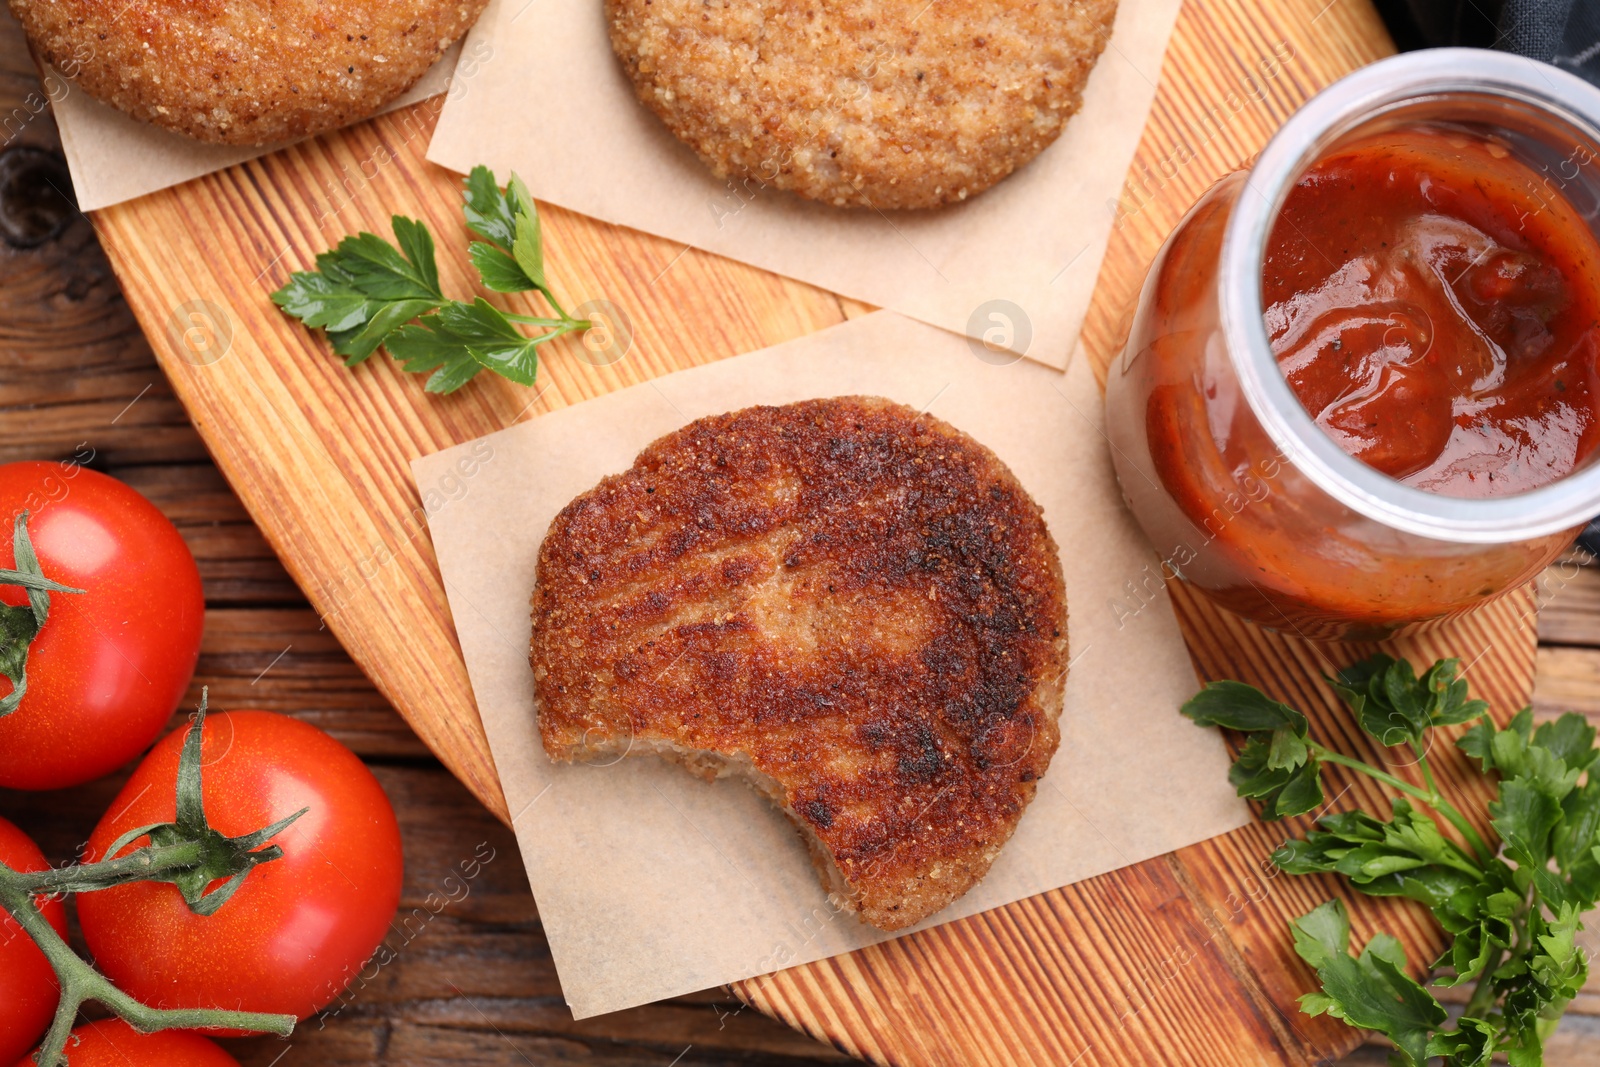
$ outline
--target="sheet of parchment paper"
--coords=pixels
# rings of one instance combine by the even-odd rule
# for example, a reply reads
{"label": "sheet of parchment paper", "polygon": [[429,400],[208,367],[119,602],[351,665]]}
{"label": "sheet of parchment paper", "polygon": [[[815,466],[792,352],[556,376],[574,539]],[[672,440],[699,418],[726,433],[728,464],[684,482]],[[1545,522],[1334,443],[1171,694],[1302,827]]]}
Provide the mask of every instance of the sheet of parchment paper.
{"label": "sheet of parchment paper", "polygon": [[[144,123],[88,95],[59,72],[46,66],[42,71],[44,88],[52,104],[79,208],[86,212],[121,203],[264,155],[282,146],[233,146],[208,144]],[[382,113],[446,93],[462,51],[459,41],[410,90],[377,112]]]}
{"label": "sheet of parchment paper", "polygon": [[981,885],[922,925],[935,925],[1152,857],[1243,825],[1251,817],[1227,783],[1228,758],[1218,733],[1193,727],[1176,710],[1198,685],[1164,593],[1146,603],[1124,583],[1155,589],[1156,557],[1121,505],[1101,430],[1101,401],[1091,369],[1081,360],[1067,375],[1022,359],[1005,366],[979,358],[969,340],[888,312],[879,312],[783,345],[674,374],[564,409],[416,461],[413,465],[461,645],[564,992],[575,1017],[584,1018],[834,955],[890,937],[829,906],[801,839],[782,814],[740,781],[707,783],[652,757],[629,758],[609,766],[555,765],[538,738],[529,655],[531,593],[538,547],[549,522],[566,503],[608,474],[626,470],[642,446],[696,418],[753,405],[849,394],[883,395],[942,417],[996,451],[1040,503],[1063,556],[1069,603],[1071,656],[1060,748],[1017,832]]}
{"label": "sheet of parchment paper", "polygon": [[[1054,366],[1064,367],[1086,312],[1116,213],[1115,206],[1152,102],[1163,56],[1181,0],[1121,0],[1112,36],[1087,85],[1083,105],[1053,147],[991,189],[955,207],[917,212],[846,210],[813,203],[755,184],[719,182],[636,98],[611,49],[599,0],[493,0],[467,41],[493,51],[475,75],[473,91],[446,103],[427,157],[461,173],[482,162],[502,177],[515,170],[538,199],[736,259],[1009,348]],[[672,251],[653,270],[670,271]],[[919,17],[937,18],[936,3]]]}

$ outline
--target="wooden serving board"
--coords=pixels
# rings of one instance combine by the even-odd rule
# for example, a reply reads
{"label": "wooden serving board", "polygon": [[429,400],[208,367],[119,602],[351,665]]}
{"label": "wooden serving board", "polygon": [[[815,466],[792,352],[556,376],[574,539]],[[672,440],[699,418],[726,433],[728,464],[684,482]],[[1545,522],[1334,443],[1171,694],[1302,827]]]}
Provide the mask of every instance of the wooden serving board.
{"label": "wooden serving board", "polygon": [[[547,262],[568,307],[603,296],[630,312],[634,347],[620,363],[592,366],[575,343],[547,349],[537,388],[529,391],[486,376],[451,398],[433,398],[383,357],[347,371],[319,339],[277,312],[266,295],[321,250],[361,228],[385,233],[391,211],[422,217],[440,238],[440,269],[447,292],[471,292],[457,176],[423,162],[433,111],[423,104],[98,214],[93,221],[156,354],[222,468],[324,620],[423,739],[495,814],[506,817],[408,467],[412,458],[657,375],[801,336],[865,309],[823,291],[657,238],[546,208]],[[1265,860],[1285,830],[1256,825],[1180,852],[860,952],[737,984],[747,1002],[849,1052],[886,1064],[1300,1064],[1324,1061],[1355,1046],[1356,1033],[1296,1011],[1310,977],[1293,956],[1284,924],[1339,890],[1326,880],[1277,878]],[[1149,258],[1184,210],[1210,182],[1250,157],[1296,105],[1321,86],[1391,50],[1368,0],[1191,0],[1179,19],[1084,334],[1083,354],[1104,371]],[[1250,679],[1314,712],[1318,733],[1353,752],[1368,748],[1330,706],[1318,675],[1371,649],[1325,646],[1244,625],[1175,588],[1170,595],[1203,676]],[[1529,700],[1535,650],[1531,595],[1519,594],[1399,650],[1422,662],[1447,653],[1469,661],[1474,689],[1505,715]],[[1408,904],[1353,901],[1357,937],[1389,928],[1422,960],[1440,943],[1424,913]],[[1482,790],[1448,745],[1440,744],[1444,779]],[[1365,779],[1337,796],[1339,807],[1381,802]],[[485,531],[486,542],[517,531]]]}

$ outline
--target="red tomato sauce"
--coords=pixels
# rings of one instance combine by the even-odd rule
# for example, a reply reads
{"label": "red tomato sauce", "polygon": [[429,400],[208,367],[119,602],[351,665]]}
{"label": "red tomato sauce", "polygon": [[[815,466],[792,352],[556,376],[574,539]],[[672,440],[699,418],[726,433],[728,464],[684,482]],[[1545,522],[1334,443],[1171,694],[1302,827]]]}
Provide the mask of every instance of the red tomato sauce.
{"label": "red tomato sauce", "polygon": [[1523,492],[1556,480],[1582,464],[1600,442],[1600,245],[1555,182],[1517,159],[1502,143],[1461,129],[1413,126],[1362,139],[1321,160],[1292,189],[1269,240],[1263,276],[1264,319],[1281,368],[1307,411],[1345,451],[1391,477],[1432,492],[1467,498]]}

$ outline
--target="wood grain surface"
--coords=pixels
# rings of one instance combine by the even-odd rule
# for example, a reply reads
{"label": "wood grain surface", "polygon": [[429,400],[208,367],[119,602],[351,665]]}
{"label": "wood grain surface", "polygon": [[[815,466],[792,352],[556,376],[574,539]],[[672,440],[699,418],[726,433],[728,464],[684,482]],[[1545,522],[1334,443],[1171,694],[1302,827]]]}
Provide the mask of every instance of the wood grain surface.
{"label": "wood grain surface", "polygon": [[[262,295],[344,232],[379,226],[390,208],[425,217],[439,234],[459,232],[454,179],[419,163],[428,116],[393,116],[99,216],[96,224],[147,334],[215,456],[317,610],[307,608],[208,466],[163,381],[151,374],[81,217],[43,243],[52,268],[9,259],[7,310],[39,321],[0,328],[9,355],[1,443],[13,457],[66,454],[97,435],[96,457],[176,515],[203,562],[211,602],[204,667],[220,704],[278,706],[308,715],[381,764],[408,831],[408,905],[426,894],[469,840],[510,840],[470,808],[321,628],[328,624],[457,774],[493,808],[499,799],[466,691],[404,462],[411,456],[658,373],[809,332],[860,310],[811,288],[552,209],[546,215],[554,273],[568,298],[610,297],[633,313],[636,345],[621,365],[592,368],[575,348],[553,353],[533,394],[494,382],[440,402],[381,362],[352,374],[266,307]],[[1282,834],[1255,827],[1199,847],[874,950],[743,984],[738,992],[756,1005],[855,1054],[893,1063],[1298,1063],[1324,1060],[1354,1043],[1354,1034],[1300,1018],[1292,1002],[1308,978],[1288,951],[1283,923],[1332,891],[1314,880],[1273,879],[1262,861]],[[1160,237],[1205,184],[1246,157],[1295,102],[1332,77],[1379,54],[1385,43],[1368,9],[1351,1],[1274,6],[1210,3],[1186,8],[1162,77],[1160,100],[1135,165],[1084,342],[1100,363],[1114,347],[1126,301]],[[796,1062],[815,1050],[708,996],[574,1025],[561,1008],[546,954],[535,966],[538,1004],[507,1003],[506,991],[529,988],[526,967],[499,959],[489,931],[431,962],[451,979],[418,969],[408,990],[400,968],[290,1049],[318,1062],[627,1062],[637,1053],[679,1055],[661,1035],[693,1033],[682,1062]],[[1360,654],[1251,630],[1178,592],[1173,597],[1203,674],[1247,677],[1319,711],[1318,726],[1358,751],[1311,681],[1327,662]],[[1405,650],[1422,660],[1447,651],[1474,660],[1473,685],[1506,713],[1525,699],[1534,661],[1531,603],[1525,595]],[[1598,705],[1593,642],[1583,642],[1582,610],[1546,612],[1569,640],[1540,654],[1567,689]],[[533,922],[519,869],[500,865],[498,890],[463,899],[462,913]],[[1404,907],[1361,907],[1356,934],[1392,928],[1420,957],[1437,945],[1426,919]],[[61,853],[73,847],[46,804],[8,794],[0,799]],[[1560,574],[1560,603],[1600,602],[1600,589],[1580,570]],[[464,260],[444,254],[445,284],[466,291]],[[1377,796],[1359,783],[1338,802],[1372,804]],[[66,806],[93,812],[105,799],[89,790]],[[229,514],[235,537],[216,543],[217,514]],[[269,1046],[254,1043],[245,1058],[266,1064]],[[11,300],[29,285],[43,300]]]}

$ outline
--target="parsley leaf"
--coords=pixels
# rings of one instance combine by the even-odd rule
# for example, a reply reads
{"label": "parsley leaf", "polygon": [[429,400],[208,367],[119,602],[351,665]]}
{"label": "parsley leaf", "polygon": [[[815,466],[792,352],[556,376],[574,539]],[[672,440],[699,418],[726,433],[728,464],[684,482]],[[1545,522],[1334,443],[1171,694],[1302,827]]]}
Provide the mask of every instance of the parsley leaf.
{"label": "parsley leaf", "polygon": [[[1387,823],[1362,812],[1336,813],[1323,817],[1304,839],[1285,842],[1272,857],[1277,866],[1291,874],[1338,873],[1352,880],[1362,891],[1375,896],[1404,896],[1439,910],[1484,885],[1484,877],[1469,855],[1444,837],[1436,822],[1401,797],[1392,801],[1393,818]],[[1458,925],[1464,928],[1473,920],[1463,915]]]}
{"label": "parsley leaf", "polygon": [[336,253],[339,268],[356,290],[379,300],[442,299],[432,239],[425,226],[417,221],[396,214],[391,222],[398,248],[367,232],[342,240]]}
{"label": "parsley leaf", "polygon": [[1214,725],[1247,732],[1290,728],[1303,738],[1308,730],[1308,721],[1302,713],[1280,702],[1271,699],[1256,687],[1235,681],[1210,682],[1197,694],[1182,706],[1181,713],[1203,726]]}
{"label": "parsley leaf", "polygon": [[506,249],[513,247],[516,234],[516,219],[519,213],[532,207],[532,199],[527,194],[525,185],[513,174],[504,193],[500,189],[493,174],[487,167],[477,166],[470,172],[465,182],[465,201],[463,213],[469,228],[487,240]]}
{"label": "parsley leaf", "polygon": [[346,366],[355,366],[370,356],[393,330],[446,302],[440,289],[432,239],[423,224],[396,214],[391,223],[399,248],[368,232],[344,238],[334,250],[317,256],[317,271],[292,273],[289,282],[270,298],[287,313],[302,319],[308,326],[325,328],[336,353],[347,357]]}
{"label": "parsley leaf", "polygon": [[[1270,741],[1260,737],[1251,738],[1241,751],[1230,772],[1230,781],[1240,796],[1262,801],[1262,819],[1270,821],[1305,813],[1319,807],[1324,801],[1320,781],[1320,763],[1310,757],[1306,746],[1286,729],[1274,732]],[[1291,747],[1282,743],[1285,736],[1298,747],[1284,756],[1284,749]]]}
{"label": "parsley leaf", "polygon": [[1453,658],[1438,661],[1419,679],[1408,661],[1380,654],[1347,668],[1327,681],[1351,708],[1363,730],[1388,747],[1409,743],[1420,754],[1424,749],[1424,735],[1429,728],[1465,722],[1481,716],[1488,707],[1484,701],[1467,699],[1467,681],[1458,677],[1460,661]]}
{"label": "parsley leaf", "polygon": [[481,278],[485,287],[493,291],[505,293],[528,291],[536,288],[511,255],[500,249],[482,242],[472,242],[469,247],[469,255]]}
{"label": "parsley leaf", "polygon": [[1545,865],[1550,859],[1549,837],[1562,816],[1561,805],[1546,792],[1535,787],[1526,779],[1519,778],[1502,784],[1499,798],[1488,805],[1494,818],[1493,825],[1504,841],[1507,852],[1522,866],[1530,868]]}
{"label": "parsley leaf", "polygon": [[501,194],[489,169],[479,166],[467,178],[467,204],[464,210],[469,227],[490,243],[474,242],[469,247],[469,253],[487,287],[500,292],[538,291],[552,298],[544,273],[541,226],[534,201],[519,178],[513,175],[505,193]]}
{"label": "parsley leaf", "polygon": [[537,371],[536,347],[561,335],[555,331],[529,337],[515,328],[503,314],[480,298],[472,304],[448,303],[436,314],[424,316],[418,325],[404,327],[390,337],[386,345],[391,355],[402,362],[404,369],[411,372],[434,371],[425,386],[429,392],[450,393],[468,381],[485,368],[519,384],[532,385]]}
{"label": "parsley leaf", "polygon": [[[397,214],[392,220],[394,244],[367,232],[344,238],[335,249],[317,256],[317,271],[296,273],[271,297],[285,312],[326,331],[335,352],[355,367],[382,347],[409,372],[431,372],[424,389],[434,393],[452,393],[485,368],[522,385],[532,385],[537,372],[537,347],[565,335],[589,329],[591,322],[569,316],[559,305],[545,277],[541,229],[535,204],[522,181],[513,174],[503,194],[489,169],[479,166],[466,179],[463,213],[469,228],[489,242],[472,242],[468,251],[485,288],[499,292],[538,291],[556,314],[550,319],[508,314],[478,298],[469,303],[448,299],[441,290],[433,240],[424,223]],[[546,332],[529,336],[517,324],[537,326]]]}
{"label": "parsley leaf", "polygon": [[1596,856],[1595,845],[1600,838],[1600,780],[1592,776],[1586,786],[1571,792],[1562,801],[1562,816],[1552,835],[1552,852],[1559,871],[1581,885],[1582,896],[1588,899],[1600,898],[1600,856]]}
{"label": "parsley leaf", "polygon": [[1533,744],[1545,749],[1571,769],[1579,771],[1587,770],[1600,754],[1600,750],[1595,749],[1596,730],[1583,716],[1568,713],[1553,721],[1542,724],[1533,734]]}
{"label": "parsley leaf", "polygon": [[1181,712],[1202,727],[1215,725],[1255,734],[1247,741],[1230,771],[1230,780],[1240,796],[1261,800],[1263,818],[1269,821],[1306,813],[1322,805],[1325,799],[1320,782],[1321,765],[1306,742],[1308,722],[1303,713],[1270,698],[1253,686],[1234,681],[1210,683],[1181,707]]}
{"label": "parsley leaf", "polygon": [[1428,1044],[1426,1054],[1443,1058],[1447,1067],[1487,1067],[1492,1061],[1497,1031],[1493,1025],[1483,1020],[1463,1018],[1456,1031],[1438,1034]]}
{"label": "parsley leaf", "polygon": [[1413,1065],[1425,1063],[1431,1032],[1446,1022],[1447,1014],[1438,1001],[1404,971],[1407,962],[1403,949],[1392,936],[1376,934],[1357,957],[1349,953],[1350,920],[1342,902],[1332,900],[1293,922],[1294,950],[1317,972],[1323,991],[1302,996],[1300,1003],[1307,1015],[1329,1014],[1361,1029],[1379,1032],[1389,1037]]}

